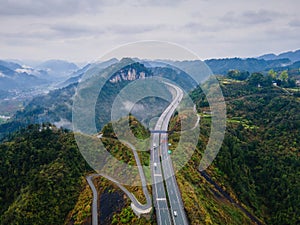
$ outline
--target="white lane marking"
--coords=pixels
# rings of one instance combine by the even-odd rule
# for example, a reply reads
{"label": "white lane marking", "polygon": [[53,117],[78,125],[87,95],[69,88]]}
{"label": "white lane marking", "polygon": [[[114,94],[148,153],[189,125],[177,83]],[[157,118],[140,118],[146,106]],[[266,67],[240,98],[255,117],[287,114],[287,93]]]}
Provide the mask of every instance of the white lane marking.
{"label": "white lane marking", "polygon": [[166,198],[158,198],[155,200],[160,201],[166,201]]}

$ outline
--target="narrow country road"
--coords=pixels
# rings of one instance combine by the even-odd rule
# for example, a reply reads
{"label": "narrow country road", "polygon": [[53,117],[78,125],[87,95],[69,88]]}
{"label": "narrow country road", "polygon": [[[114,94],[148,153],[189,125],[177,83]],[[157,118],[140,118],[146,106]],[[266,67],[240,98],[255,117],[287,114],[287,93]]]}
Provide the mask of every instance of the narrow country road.
{"label": "narrow country road", "polygon": [[126,141],[126,145],[130,148],[131,148],[134,154],[135,160],[137,164],[139,170],[139,174],[141,179],[143,190],[143,192],[146,198],[146,204],[141,204],[131,192],[130,192],[122,185],[116,180],[115,179],[104,174],[92,174],[86,177],[88,183],[91,188],[93,193],[92,212],[92,225],[98,225],[98,206],[97,204],[98,194],[93,182],[92,179],[100,175],[115,183],[129,198],[132,201],[131,206],[134,211],[139,214],[149,213],[150,212],[152,208],[152,204],[151,197],[149,193],[147,188],[147,184],[143,169],[139,158],[136,150],[134,146],[127,142]]}
{"label": "narrow country road", "polygon": [[98,195],[97,191],[92,180],[94,178],[92,177],[98,176],[95,174],[94,174],[87,176],[86,179],[88,183],[91,188],[93,194],[92,209],[92,225],[98,225],[98,209],[97,205]]}

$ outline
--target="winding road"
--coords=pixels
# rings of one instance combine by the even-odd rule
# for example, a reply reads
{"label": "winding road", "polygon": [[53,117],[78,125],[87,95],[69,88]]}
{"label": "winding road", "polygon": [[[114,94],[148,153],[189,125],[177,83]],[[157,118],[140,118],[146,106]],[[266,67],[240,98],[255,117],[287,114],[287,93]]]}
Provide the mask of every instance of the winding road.
{"label": "winding road", "polygon": [[92,207],[92,225],[98,225],[98,208],[97,204],[98,200],[98,194],[96,189],[92,180],[93,177],[97,176],[97,174],[91,174],[86,177],[86,179],[88,183],[91,188],[93,194]]}
{"label": "winding road", "polygon": [[[168,126],[170,119],[183,97],[183,91],[178,87],[169,83],[164,83],[175,91],[171,104],[167,107],[158,120],[155,126],[155,130],[160,132],[152,133],[151,138],[151,156],[150,160],[151,164],[151,172],[153,185],[152,186],[153,201],[156,210],[157,222],[158,225],[172,225],[170,224],[179,225],[187,225],[188,221],[184,209],[180,193],[176,180],[171,159],[168,153]],[[134,146],[127,142],[123,141],[126,145],[132,149],[138,168],[142,184],[144,194],[146,198],[146,204],[141,204],[131,192],[130,192],[115,179],[104,174],[91,174],[86,177],[87,181],[91,188],[93,193],[92,212],[92,225],[98,225],[98,205],[97,207],[98,194],[92,180],[95,177],[100,175],[105,177],[116,184],[132,201],[131,206],[137,215],[138,214],[149,213],[152,208],[151,198],[147,188],[147,184],[142,165],[141,164],[138,155]]]}
{"label": "winding road", "polygon": [[97,174],[92,174],[87,176],[86,179],[88,183],[92,190],[93,195],[92,208],[92,225],[98,225],[98,194],[93,182],[92,179],[100,175],[115,183],[130,199],[132,203],[131,202],[131,207],[137,215],[143,214],[150,213],[152,209],[152,204],[151,197],[149,193],[147,188],[147,184],[143,169],[137,152],[134,146],[127,142],[123,141],[129,148],[131,148],[134,154],[135,160],[137,164],[142,184],[143,192],[146,198],[146,204],[141,204],[136,198],[133,193],[129,192],[126,188],[113,178],[101,173]]}
{"label": "winding road", "polygon": [[[153,194],[153,199],[156,211],[157,219],[157,223],[160,225],[167,225],[174,224],[187,225],[188,221],[184,209],[183,204],[178,186],[176,180],[171,159],[168,153],[168,136],[167,132],[170,119],[183,97],[183,91],[178,87],[174,85],[169,83],[164,83],[175,90],[175,95],[171,103],[162,114],[156,123],[155,130],[163,132],[159,133],[153,133],[152,136],[151,167],[153,186],[152,190]],[[164,179],[165,183],[166,189],[164,186]]]}

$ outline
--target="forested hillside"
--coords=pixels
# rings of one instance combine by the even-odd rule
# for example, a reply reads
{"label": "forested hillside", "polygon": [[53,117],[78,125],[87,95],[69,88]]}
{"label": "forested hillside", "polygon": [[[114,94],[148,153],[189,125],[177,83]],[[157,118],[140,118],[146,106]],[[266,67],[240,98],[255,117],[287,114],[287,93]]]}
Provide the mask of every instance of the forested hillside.
{"label": "forested hillside", "polygon": [[[218,77],[227,107],[227,125],[224,142],[213,164],[203,173],[198,172],[198,166],[209,137],[211,116],[209,104],[199,87],[189,94],[196,104],[200,117],[200,136],[197,148],[190,160],[176,175],[177,180],[190,224],[254,224],[256,220],[261,224],[300,224],[300,210],[300,147],[300,93],[295,81],[299,74],[299,70],[293,68],[275,69],[265,74],[234,70],[229,71],[226,76]],[[53,91],[46,95],[35,98],[23,111],[18,112],[10,122],[1,125],[2,137],[4,141],[0,145],[0,163],[0,224],[88,224],[90,217],[91,192],[83,177],[91,170],[79,152],[72,132],[58,128],[48,123],[42,123],[48,120],[58,122],[71,121],[71,112],[72,100],[77,84],[73,84],[68,87]],[[102,96],[97,99],[96,120],[99,132],[103,133],[102,140],[115,157],[131,165],[135,164],[133,155],[130,149],[121,145],[117,140],[111,125],[105,115],[110,115],[111,105],[115,97],[123,87],[134,79],[134,74],[147,75],[155,75],[176,80],[183,87],[187,84],[183,73],[169,68],[152,68],[150,72],[140,64],[134,64],[135,67],[128,67],[112,76],[112,80],[104,85]],[[100,207],[100,216],[105,224],[148,224],[155,221],[155,214],[151,215],[151,220],[137,219],[130,207],[130,202],[118,188],[103,178],[97,178],[96,182],[102,204],[108,204],[110,197],[118,200],[117,206],[107,210]],[[149,133],[142,125],[148,124],[168,105],[167,101],[152,97],[138,102],[146,112],[142,121],[133,117],[134,113],[129,116],[130,126],[136,137],[148,137]],[[169,124],[171,149],[173,152],[180,138],[179,129],[181,119],[176,113]],[[144,200],[140,187],[129,187],[130,191],[134,192],[140,201]],[[143,165],[149,166],[149,152],[139,153]],[[13,134],[17,129],[32,123],[38,123],[43,125],[32,125]],[[156,110],[153,115],[152,107]],[[191,119],[188,115],[185,119]],[[169,92],[167,97],[171,98]]]}
{"label": "forested hillside", "polygon": [[81,191],[82,183],[82,179],[87,171],[91,170],[78,150],[72,133],[57,128],[49,124],[40,127],[39,125],[32,125],[27,129],[15,134],[13,138],[8,141],[0,145],[0,152],[1,156],[0,163],[0,224],[20,224],[24,225],[41,224],[63,224],[68,214],[73,208]]}
{"label": "forested hillside", "polygon": [[[223,145],[213,164],[209,169],[209,172],[216,182],[224,186],[228,190],[232,190],[243,204],[249,206],[251,210],[268,224],[299,224],[300,212],[300,175],[299,171],[300,161],[300,144],[299,140],[300,134],[300,103],[299,92],[288,92],[282,88],[270,86],[264,87],[258,87],[247,80],[247,81],[226,80],[220,77],[220,81],[227,105],[227,126],[225,138]],[[199,89],[191,94],[198,106],[200,112],[207,110],[204,96]],[[209,116],[203,114],[202,123],[209,120]],[[205,141],[205,134],[201,139]]]}

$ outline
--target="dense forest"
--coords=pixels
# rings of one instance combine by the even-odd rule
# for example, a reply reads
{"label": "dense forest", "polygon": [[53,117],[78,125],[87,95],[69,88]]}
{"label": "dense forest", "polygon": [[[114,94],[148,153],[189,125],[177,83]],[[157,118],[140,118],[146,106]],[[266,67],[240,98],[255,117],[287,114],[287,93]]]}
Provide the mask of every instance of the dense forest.
{"label": "dense forest", "polygon": [[[299,140],[300,134],[300,106],[299,91],[292,89],[286,89],[269,85],[262,87],[258,87],[257,83],[253,83],[253,78],[257,77],[257,74],[253,74],[245,81],[230,80],[220,77],[220,81],[227,105],[227,129],[223,145],[213,165],[209,170],[212,177],[218,182],[234,192],[242,203],[250,207],[251,210],[268,224],[299,224],[300,212],[299,198],[300,194],[300,175],[299,171],[300,161],[300,144]],[[202,113],[206,108],[205,97],[199,89],[191,94],[192,98],[197,102],[198,110]],[[203,121],[210,119],[203,117]]]}
{"label": "dense forest", "polygon": [[0,145],[0,152],[1,156],[0,167],[0,224],[20,224],[27,225],[38,224],[63,224],[68,214],[73,208],[81,191],[82,183],[82,179],[87,172],[91,170],[79,152],[72,133],[62,129],[57,129],[55,126],[48,124],[41,125],[31,125],[26,129],[22,130],[14,135],[10,140]]}

